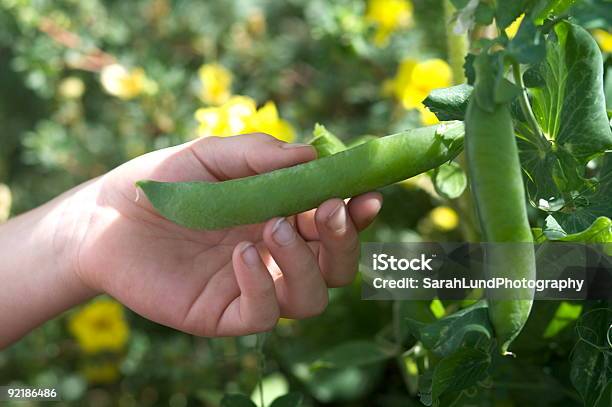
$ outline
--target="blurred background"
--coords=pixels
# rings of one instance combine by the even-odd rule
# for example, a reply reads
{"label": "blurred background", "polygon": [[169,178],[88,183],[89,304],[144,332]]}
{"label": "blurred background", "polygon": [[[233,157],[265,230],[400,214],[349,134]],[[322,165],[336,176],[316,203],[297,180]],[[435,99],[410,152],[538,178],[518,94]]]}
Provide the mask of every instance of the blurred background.
{"label": "blurred background", "polygon": [[[199,1],[195,0],[0,0],[0,222],[30,209],[75,186],[145,152],[210,135],[226,136],[253,131],[266,131],[286,141],[308,141],[317,122],[348,142],[363,136],[379,136],[437,121],[420,102],[431,90],[463,82],[462,60],[447,49],[448,5],[441,0],[286,0]],[[352,287],[333,290],[326,314],[303,322],[284,320],[266,339],[261,358],[262,338],[254,336],[226,339],[195,338],[146,321],[109,298],[99,298],[39,328],[16,345],[0,353],[0,383],[58,388],[66,405],[111,406],[218,406],[224,392],[242,392],[259,402],[257,382],[261,375],[266,402],[291,390],[305,395],[304,405],[369,406],[419,405],[409,367],[383,363],[313,371],[310,366],[324,351],[347,340],[382,338],[392,321],[391,303],[361,301],[358,281]],[[363,234],[363,241],[457,241],[469,238],[472,226],[456,198],[466,186],[462,171],[450,167],[447,174],[453,180],[443,192],[435,188],[427,174],[385,189],[385,206],[376,224]],[[595,22],[590,25],[604,52],[612,52],[612,36]],[[443,304],[428,304],[434,316],[445,315]]]}

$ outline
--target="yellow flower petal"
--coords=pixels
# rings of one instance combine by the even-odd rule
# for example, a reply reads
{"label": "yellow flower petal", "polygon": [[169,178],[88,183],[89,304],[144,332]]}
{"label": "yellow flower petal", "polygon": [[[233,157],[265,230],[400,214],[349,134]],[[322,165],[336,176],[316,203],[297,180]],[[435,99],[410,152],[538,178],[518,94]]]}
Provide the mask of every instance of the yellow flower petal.
{"label": "yellow flower petal", "polygon": [[281,140],[288,142],[293,141],[295,137],[295,132],[289,123],[279,118],[278,111],[274,102],[268,101],[253,115],[247,118],[245,132],[261,132],[269,134]]}
{"label": "yellow flower petal", "polygon": [[267,133],[281,140],[289,142],[295,140],[295,131],[289,123],[279,118],[278,111],[274,102],[269,101],[257,110],[255,101],[251,98],[244,96],[232,96],[229,101],[219,107],[201,108],[196,111],[195,116],[199,123],[199,136],[215,136],[224,137],[238,134],[260,132]]}
{"label": "yellow flower petal", "polygon": [[441,88],[450,86],[452,82],[452,72],[450,66],[444,61],[440,59],[433,59],[420,62],[413,59],[404,59],[400,64],[395,78],[385,83],[383,91],[388,89],[393,86],[396,99],[401,102],[404,108],[409,109],[420,108],[423,101],[433,89]]}
{"label": "yellow flower petal", "polygon": [[594,36],[603,52],[608,53],[612,53],[612,34],[604,30],[600,29],[595,29],[593,32],[593,36]]}
{"label": "yellow flower petal", "polygon": [[429,216],[434,226],[443,231],[449,231],[454,229],[458,226],[459,218],[456,212],[452,208],[445,206],[440,206],[435,208],[430,212]]}
{"label": "yellow flower petal", "polygon": [[409,87],[404,88],[401,96],[401,100],[402,104],[405,109],[412,109],[421,107],[422,102],[428,95],[430,91],[411,86],[407,86]]}
{"label": "yellow flower petal", "polygon": [[412,17],[413,9],[412,2],[405,0],[369,0],[368,3],[365,19],[376,26],[376,30],[374,38],[374,43],[378,46],[385,46],[388,42],[389,38],[394,32],[400,28],[406,27],[410,24]]}
{"label": "yellow flower petal", "polygon": [[219,105],[224,103],[231,97],[231,86],[233,78],[231,72],[221,65],[216,63],[202,65],[198,72],[202,87],[200,95],[201,98],[205,103],[213,105]]}
{"label": "yellow flower petal", "polygon": [[428,95],[431,90],[450,86],[452,82],[452,71],[449,65],[444,60],[438,59],[430,59],[417,64],[412,71],[412,85],[424,91],[426,91]]}
{"label": "yellow flower petal", "polygon": [[425,105],[421,104],[417,109],[420,113],[421,121],[424,125],[433,125],[439,123],[439,121],[436,115],[428,109]]}
{"label": "yellow flower petal", "polygon": [[141,68],[135,68],[130,71],[122,65],[117,64],[114,64],[103,67],[100,78],[103,87],[107,93],[122,99],[131,99],[143,93],[154,93],[157,88],[156,84],[146,76],[145,71]]}
{"label": "yellow flower petal", "polygon": [[517,33],[521,23],[523,20],[525,15],[521,14],[517,19],[508,26],[505,30],[506,35],[511,39],[515,37]]}
{"label": "yellow flower petal", "polygon": [[94,353],[102,351],[121,351],[125,346],[129,337],[129,329],[123,313],[123,307],[115,301],[107,299],[93,301],[84,307],[70,318],[68,325],[69,330],[76,339],[85,353]]}

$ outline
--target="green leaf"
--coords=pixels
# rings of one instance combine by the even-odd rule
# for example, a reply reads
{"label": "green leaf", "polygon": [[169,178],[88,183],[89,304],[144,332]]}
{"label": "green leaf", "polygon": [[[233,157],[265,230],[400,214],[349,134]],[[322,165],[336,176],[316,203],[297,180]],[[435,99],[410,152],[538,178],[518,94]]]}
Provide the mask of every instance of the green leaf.
{"label": "green leaf", "polygon": [[546,83],[545,87],[533,89],[533,109],[537,119],[548,138],[564,148],[581,162],[585,162],[594,155],[612,148],[612,132],[607,118],[603,88],[603,61],[597,44],[590,34],[581,27],[565,22],[555,25],[556,38],[548,41],[547,58],[545,62],[539,65],[540,74]]}
{"label": "green leaf", "polygon": [[241,394],[226,394],[221,401],[221,407],[257,407],[250,399],[250,398],[245,395]]}
{"label": "green leaf", "polygon": [[[403,340],[412,334],[416,337],[418,334],[416,325],[420,323],[430,323],[436,321],[436,317],[432,310],[430,301],[426,300],[415,300],[411,301],[396,301],[394,304],[394,311],[396,320],[399,321],[399,334],[401,339]],[[410,320],[414,323],[411,325],[404,323],[406,320]]]}
{"label": "green leaf", "polygon": [[611,359],[609,331],[612,324],[612,308],[600,308],[591,311],[583,315],[577,323],[576,328],[579,338],[572,352],[570,378],[572,383],[582,397],[584,404],[588,407],[601,405],[600,402],[603,397],[609,397],[609,386],[612,379]]}
{"label": "green leaf", "polygon": [[607,217],[598,217],[588,228],[581,232],[568,235],[555,239],[550,240],[557,240],[571,242],[600,243],[612,243],[612,220]]}
{"label": "green leaf", "polygon": [[423,102],[437,117],[440,121],[459,120],[463,120],[468,105],[469,97],[472,93],[473,87],[465,84],[433,90]]}
{"label": "green leaf", "polygon": [[595,407],[608,407],[612,405],[612,380],[610,380],[603,391],[602,391],[598,400],[595,405]]}
{"label": "green leaf", "polygon": [[566,11],[578,1],[576,0],[548,0],[544,7],[537,13],[534,19],[537,24],[542,24],[545,19],[552,15],[556,16],[560,15]]}
{"label": "green leaf", "polygon": [[474,348],[465,348],[459,350],[453,354],[440,360],[434,369],[431,379],[431,386],[430,391],[425,390],[421,396],[423,401],[423,396],[429,396],[432,403],[435,403],[443,394],[468,388],[475,384],[484,377],[491,362],[490,354]]}
{"label": "green leaf", "polygon": [[422,323],[411,319],[406,319],[405,323],[410,327],[411,332],[415,333],[417,337],[427,349],[440,356],[447,356],[453,353],[463,346],[481,346],[485,349],[493,336],[493,330],[489,321],[486,302],[482,301],[441,319],[429,324]]}
{"label": "green leaf", "polygon": [[[588,32],[579,27],[563,21],[555,26],[555,35],[548,38],[546,60],[535,67],[546,85],[530,89],[534,114],[545,136],[549,140],[547,148],[524,141],[533,138],[530,129],[522,123],[517,123],[516,129],[523,140],[519,143],[522,164],[528,176],[528,192],[532,202],[546,210],[556,210],[542,207],[542,203],[562,200],[561,204],[565,209],[580,206],[572,200],[593,192],[593,183],[584,179],[585,167],[590,159],[612,147],[612,133],[607,119],[603,89],[603,75],[601,54],[597,45]],[[585,229],[598,216],[606,215],[607,204],[590,200],[589,205],[595,210],[599,204],[603,205],[597,216],[587,216],[587,221],[581,220],[582,229],[567,231],[571,233]]]}
{"label": "green leaf", "polygon": [[[560,211],[552,214],[567,234],[577,234],[582,232],[587,229],[601,217],[608,217],[612,212],[612,154],[605,155],[602,161],[602,166],[599,172],[598,181],[594,187],[590,188],[581,194],[577,194],[571,203],[575,206],[572,211]],[[604,235],[596,234],[598,240],[606,240],[605,227],[605,223],[598,223],[598,225],[604,225]]]}
{"label": "green leaf", "polygon": [[496,4],[495,16],[498,27],[503,30],[507,27],[519,17],[525,10],[526,3],[528,3],[528,0],[515,0],[511,1],[497,1]]}
{"label": "green leaf", "polygon": [[528,18],[524,18],[515,37],[510,41],[507,47],[507,51],[517,62],[525,64],[534,64],[543,60],[546,55],[546,45],[544,36],[541,30],[537,27],[532,19]]}
{"label": "green leaf", "polygon": [[302,405],[303,398],[302,394],[296,392],[292,392],[277,398],[271,403],[270,407],[298,407]]}
{"label": "green leaf", "polygon": [[327,351],[316,361],[311,365],[315,369],[321,368],[342,369],[367,365],[380,362],[393,357],[393,353],[383,348],[374,342],[362,340],[347,342],[340,345]]}
{"label": "green leaf", "polygon": [[336,136],[330,132],[322,124],[316,123],[313,133],[313,139],[309,143],[317,150],[318,158],[329,156],[345,150],[347,148],[342,141]]}
{"label": "green leaf", "polygon": [[495,15],[495,9],[489,4],[484,2],[480,2],[477,7],[474,15],[476,23],[483,25],[488,25],[492,23]]}
{"label": "green leaf", "polygon": [[467,186],[467,178],[465,173],[462,169],[460,165],[454,162],[450,162],[441,166],[434,170],[433,177],[433,181],[436,191],[439,195],[448,199],[454,199],[459,197],[463,193]]}
{"label": "green leaf", "polygon": [[582,311],[582,305],[569,303],[564,301],[560,303],[553,318],[552,318],[543,334],[543,338],[551,338],[555,336],[579,317]]}

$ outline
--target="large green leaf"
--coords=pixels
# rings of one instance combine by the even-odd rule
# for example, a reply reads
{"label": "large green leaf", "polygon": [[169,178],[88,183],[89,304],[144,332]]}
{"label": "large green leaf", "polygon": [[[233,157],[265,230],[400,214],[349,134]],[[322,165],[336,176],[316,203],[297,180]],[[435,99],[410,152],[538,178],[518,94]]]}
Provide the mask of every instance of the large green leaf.
{"label": "large green leaf", "polygon": [[374,342],[362,340],[347,342],[340,345],[325,352],[318,360],[313,363],[313,368],[323,368],[342,369],[352,367],[356,367],[380,362],[392,357],[393,353],[386,350]]}
{"label": "large green leaf", "polygon": [[485,302],[479,302],[475,304],[434,322],[427,324],[409,319],[404,322],[410,327],[410,331],[422,342],[425,347],[434,353],[439,356],[448,356],[456,351],[463,346],[481,347],[486,349],[493,335],[493,331],[489,321],[487,307]]}
{"label": "large green leaf", "polygon": [[534,64],[539,62],[545,58],[546,54],[545,36],[540,27],[537,27],[535,22],[530,18],[524,18],[515,37],[510,41],[507,47],[507,53],[513,57],[518,62],[527,64],[528,63]]}
{"label": "large green leaf", "polygon": [[421,389],[421,400],[424,404],[429,405],[436,404],[438,399],[444,394],[464,390],[476,384],[479,380],[483,379],[491,362],[490,355],[483,351],[472,348],[462,348],[451,355],[440,360],[432,372],[423,376],[424,385]]}
{"label": "large green leaf", "polygon": [[[585,188],[585,191],[575,195],[572,202],[573,206],[570,210],[559,211],[552,214],[552,215],[566,234],[578,234],[593,226],[597,229],[591,229],[588,233],[592,233],[597,230],[605,235],[598,235],[596,242],[606,242],[606,236],[609,240],[609,234],[605,234],[605,220],[597,220],[603,218],[609,219],[612,214],[612,154],[606,154],[603,159],[597,180],[594,186]],[[596,239],[592,236],[591,240]]]}
{"label": "large green leaf", "polygon": [[535,16],[535,21],[540,25],[548,16],[557,16],[562,14],[565,12],[579,0],[547,0],[539,7],[538,11]]}
{"label": "large green leaf", "polygon": [[539,66],[540,73],[547,86],[532,89],[534,113],[542,129],[547,137],[582,162],[586,162],[592,156],[612,147],[612,134],[607,117],[603,84],[603,63],[601,53],[597,44],[589,33],[581,27],[565,22],[555,25],[555,39],[548,41],[546,61]]}
{"label": "large green leaf", "polygon": [[465,173],[459,164],[451,161],[450,163],[444,164],[433,171],[432,178],[436,192],[441,196],[448,199],[454,199],[459,197],[463,193],[467,186],[467,178]]}
{"label": "large green leaf", "polygon": [[[522,163],[528,175],[528,188],[530,199],[542,208],[542,200],[549,206],[542,209],[553,211],[562,207],[575,209],[575,216],[584,216],[577,209],[587,206],[596,212],[601,202],[574,202],[574,199],[583,197],[586,192],[595,192],[594,184],[584,179],[585,166],[590,159],[612,147],[612,135],[606,112],[603,85],[603,62],[598,46],[589,33],[581,27],[565,22],[555,25],[555,35],[548,38],[546,60],[533,68],[542,80],[542,86],[530,89],[534,114],[547,140],[546,147],[528,142],[534,136],[527,133],[534,131],[523,123],[518,123],[516,129],[522,139],[520,143]],[[586,228],[598,216],[609,214],[600,212],[578,222]],[[558,207],[554,207],[554,202],[562,202]],[[605,203],[602,209],[607,210]]]}
{"label": "large green leaf", "polygon": [[612,378],[612,353],[609,335],[609,331],[612,326],[612,309],[606,308],[599,308],[584,314],[578,322],[576,328],[579,338],[572,352],[570,377],[573,384],[580,394],[586,407],[599,406],[603,397],[610,397],[609,388]]}

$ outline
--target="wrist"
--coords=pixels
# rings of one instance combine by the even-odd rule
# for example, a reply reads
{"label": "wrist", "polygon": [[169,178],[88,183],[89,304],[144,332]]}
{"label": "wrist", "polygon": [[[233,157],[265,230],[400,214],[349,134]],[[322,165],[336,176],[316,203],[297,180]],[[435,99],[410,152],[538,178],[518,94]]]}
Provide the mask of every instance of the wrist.
{"label": "wrist", "polygon": [[49,243],[53,258],[56,259],[59,276],[73,291],[75,297],[80,297],[85,300],[101,293],[91,282],[82,264],[82,252],[95,216],[100,182],[99,179],[94,179],[68,192],[65,198],[60,201],[56,209],[49,214],[48,219],[50,223],[49,228],[53,232]]}

